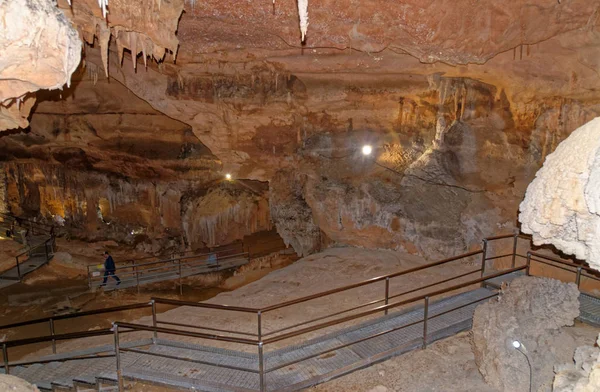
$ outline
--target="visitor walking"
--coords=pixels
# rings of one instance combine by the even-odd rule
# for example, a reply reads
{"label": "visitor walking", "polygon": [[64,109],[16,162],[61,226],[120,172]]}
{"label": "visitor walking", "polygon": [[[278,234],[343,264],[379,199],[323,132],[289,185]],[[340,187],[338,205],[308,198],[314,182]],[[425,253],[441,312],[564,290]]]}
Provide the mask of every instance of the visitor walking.
{"label": "visitor walking", "polygon": [[102,286],[106,286],[107,282],[109,276],[112,276],[117,282],[117,286],[120,285],[121,281],[117,275],[115,274],[116,268],[115,262],[114,261],[107,251],[105,251],[104,254],[105,261],[104,264],[104,271],[105,269],[104,276]]}

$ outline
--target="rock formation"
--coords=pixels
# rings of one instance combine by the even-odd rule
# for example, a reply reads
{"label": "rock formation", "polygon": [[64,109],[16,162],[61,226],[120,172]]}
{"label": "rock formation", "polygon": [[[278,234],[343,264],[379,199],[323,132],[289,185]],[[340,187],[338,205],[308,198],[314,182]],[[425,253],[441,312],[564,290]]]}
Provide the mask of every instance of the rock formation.
{"label": "rock formation", "polygon": [[12,0],[1,2],[0,8],[3,24],[0,30],[0,96],[0,131],[21,127],[25,128],[28,124],[27,118],[36,99],[29,93],[42,89],[57,89],[70,82],[71,75],[80,63],[82,43],[71,23],[51,0]]}
{"label": "rock formation", "polygon": [[529,186],[524,200],[521,204],[519,219],[522,224],[522,231],[532,234],[535,245],[551,244],[565,253],[574,255],[579,259],[588,261],[593,268],[600,269],[600,118],[596,118],[575,131],[549,155],[533,181]]}
{"label": "rock formation", "polygon": [[[556,373],[553,384],[553,392],[592,392],[600,390],[600,348],[592,346],[583,346],[576,349],[574,356],[573,363],[557,366],[554,373]],[[600,336],[596,343],[600,345]]]}
{"label": "rock formation", "polygon": [[[203,195],[228,172],[236,179],[270,182],[269,213],[281,236],[301,255],[313,252],[330,243],[408,250],[434,259],[477,247],[482,237],[515,229],[517,207],[531,179],[547,155],[576,128],[600,114],[597,85],[600,49],[597,33],[599,22],[596,1],[540,2],[529,0],[505,2],[458,0],[349,3],[347,8],[334,1],[309,2],[310,24],[304,45],[300,45],[298,3],[287,0],[259,3],[223,1],[185,2],[181,0],[110,1],[106,20],[95,0],[75,0],[70,8],[65,0],[58,2],[89,44],[85,46],[85,68],[74,78],[81,81],[61,96],[41,95],[27,133],[5,136],[0,160],[21,164],[44,160],[120,177],[123,182],[193,181]],[[150,105],[141,110],[127,106],[134,96]],[[360,151],[364,143],[375,147],[371,156],[365,157]],[[151,56],[163,62],[136,67]],[[249,227],[265,217],[250,217]],[[178,189],[168,198],[179,199]]]}
{"label": "rock formation", "polygon": [[0,392],[39,392],[38,388],[22,379],[14,376],[1,374],[0,377]]}
{"label": "rock formation", "polygon": [[522,277],[514,280],[500,295],[497,301],[491,301],[476,307],[473,323],[473,348],[477,365],[486,382],[501,391],[524,391],[529,389],[529,367],[523,354],[517,351],[511,344],[516,340],[525,346],[533,375],[532,390],[550,391],[549,385],[544,384],[552,378],[553,366],[557,363],[562,363],[568,360],[569,351],[562,348],[574,345],[572,337],[560,331],[560,327],[573,325],[574,320],[579,314],[579,292],[575,284],[544,278]]}

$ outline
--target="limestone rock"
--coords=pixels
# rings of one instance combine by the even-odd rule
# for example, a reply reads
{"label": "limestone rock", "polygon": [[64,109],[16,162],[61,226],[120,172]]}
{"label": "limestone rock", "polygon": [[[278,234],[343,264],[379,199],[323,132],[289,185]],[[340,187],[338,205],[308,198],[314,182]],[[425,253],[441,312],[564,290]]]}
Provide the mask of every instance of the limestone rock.
{"label": "limestone rock", "polygon": [[575,131],[557,147],[553,153],[547,156],[543,166],[538,172],[533,182],[529,185],[525,198],[521,204],[519,219],[522,224],[522,231],[533,235],[534,245],[551,244],[565,253],[574,255],[577,259],[586,260],[594,269],[600,269],[600,118],[596,118]]}
{"label": "limestone rock", "polygon": [[529,368],[523,355],[512,347],[512,342],[518,339],[526,348],[533,372],[533,381],[532,390],[550,390],[543,384],[552,377],[553,365],[564,361],[567,354],[565,348],[575,344],[573,339],[565,333],[560,332],[560,327],[573,325],[574,320],[579,314],[579,292],[575,284],[544,278],[522,277],[514,280],[501,294],[497,301],[491,301],[476,308],[473,324],[473,348],[477,365],[486,382],[502,391],[511,392],[529,389]]}
{"label": "limestone rock", "polygon": [[277,173],[270,183],[270,196],[269,200],[271,216],[279,234],[283,239],[286,245],[291,245],[298,255],[306,256],[318,250],[320,246],[321,239],[319,227],[313,222],[312,212],[304,197],[304,185],[305,179],[289,171],[282,171]]}
{"label": "limestone rock", "polygon": [[39,392],[38,388],[24,380],[15,376],[0,374],[0,392]]}
{"label": "limestone rock", "polygon": [[[76,31],[64,14],[51,0],[13,0],[0,3],[0,18],[4,21],[0,30],[0,100],[0,131],[28,125],[27,117],[35,99],[25,95],[41,89],[56,89],[70,83],[71,75],[80,63],[82,44]],[[24,98],[28,98],[23,106]]]}
{"label": "limestone rock", "polygon": [[[588,346],[576,348],[574,359],[574,363],[564,365],[556,367],[553,388],[553,392],[594,392],[600,390],[600,348]],[[597,341],[600,345],[600,336]]]}

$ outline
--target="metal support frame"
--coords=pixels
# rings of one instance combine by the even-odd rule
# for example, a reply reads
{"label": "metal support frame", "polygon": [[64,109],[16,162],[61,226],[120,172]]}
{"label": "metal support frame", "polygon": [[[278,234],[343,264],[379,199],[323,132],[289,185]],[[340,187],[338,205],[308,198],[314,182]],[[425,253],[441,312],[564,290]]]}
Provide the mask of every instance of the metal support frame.
{"label": "metal support frame", "polygon": [[[488,243],[487,239],[485,239],[481,242],[483,242],[482,250],[481,273],[481,277],[483,278],[485,274],[486,267],[487,253],[487,247]],[[485,281],[481,281],[481,287],[485,287]]]}
{"label": "metal support frame", "polygon": [[259,380],[260,390],[261,392],[265,392],[266,390],[265,380],[264,361],[263,343],[262,341],[258,343],[259,368]]}
{"label": "metal support frame", "polygon": [[423,343],[422,347],[424,350],[427,346],[427,327],[428,313],[429,301],[429,297],[425,297],[424,302],[424,308],[423,329]]}
{"label": "metal support frame", "polygon": [[121,364],[119,339],[118,324],[113,324],[114,335],[115,355],[116,361],[117,379],[118,387],[118,391],[120,392],[124,391],[124,387],[122,371]]}
{"label": "metal support frame", "polygon": [[513,268],[515,267],[516,259],[517,248],[518,242],[518,238],[519,234],[517,233],[515,233],[514,237],[513,248],[512,257],[511,268]]}
{"label": "metal support frame", "polygon": [[[388,305],[389,301],[389,285],[390,279],[388,276],[385,281],[385,305]],[[384,314],[387,315],[388,313],[388,309],[385,309]]]}
{"label": "metal support frame", "polygon": [[7,346],[6,343],[2,345],[3,354],[3,358],[5,374],[9,376],[10,372],[8,356]]}
{"label": "metal support frame", "polygon": [[[54,323],[54,320],[52,319],[49,320],[49,325],[51,337],[55,335]],[[56,340],[53,339],[52,342],[52,350],[53,354],[56,354]]]}
{"label": "metal support frame", "polygon": [[258,345],[259,367],[259,377],[260,391],[262,392],[266,391],[265,380],[264,361],[264,357],[262,337],[262,312],[258,310],[257,315],[257,331]]}
{"label": "metal support frame", "polygon": [[20,282],[21,280],[21,275],[19,261],[18,256],[16,256],[16,262],[17,272],[19,280]]}
{"label": "metal support frame", "polygon": [[[152,314],[152,324],[155,329],[157,326],[157,318],[156,307],[156,303],[154,299],[151,300]],[[154,330],[153,335],[153,340],[154,344],[156,344],[157,338],[157,332],[158,331]]]}
{"label": "metal support frame", "polygon": [[178,259],[178,265],[179,283],[179,287],[180,295],[184,294],[183,293],[182,286],[182,280],[181,263],[181,259]]}
{"label": "metal support frame", "polygon": [[580,287],[581,279],[581,275],[582,269],[580,265],[579,267],[577,267],[576,279],[576,283],[578,288]]}

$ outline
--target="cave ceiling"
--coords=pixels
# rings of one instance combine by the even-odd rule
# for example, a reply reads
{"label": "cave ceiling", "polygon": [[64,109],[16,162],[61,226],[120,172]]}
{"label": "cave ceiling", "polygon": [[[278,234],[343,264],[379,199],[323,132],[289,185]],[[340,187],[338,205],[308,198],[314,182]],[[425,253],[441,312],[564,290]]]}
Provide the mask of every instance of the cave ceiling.
{"label": "cave ceiling", "polygon": [[[493,0],[308,1],[308,33],[302,43],[297,2],[292,0],[258,1],[110,0],[106,19],[95,0],[59,0],[57,4],[85,42],[80,67],[73,75],[71,88],[39,95],[27,129],[0,136],[3,160],[39,160],[77,165],[136,179],[213,181],[230,172],[235,179],[270,181],[270,214],[280,233],[300,253],[312,253],[323,239],[364,246],[398,248],[435,257],[470,247],[484,235],[515,226],[519,200],[547,154],[573,130],[600,114],[600,0]],[[359,154],[363,144],[372,144],[375,151],[370,161]]]}

